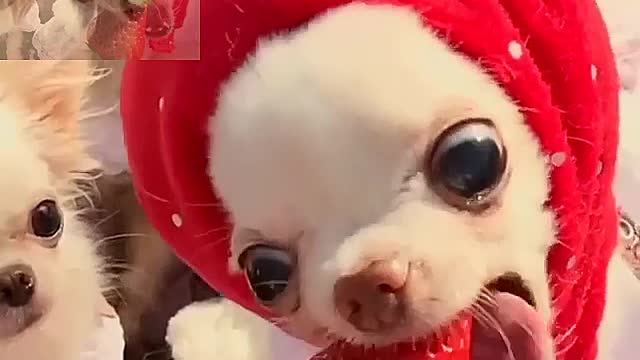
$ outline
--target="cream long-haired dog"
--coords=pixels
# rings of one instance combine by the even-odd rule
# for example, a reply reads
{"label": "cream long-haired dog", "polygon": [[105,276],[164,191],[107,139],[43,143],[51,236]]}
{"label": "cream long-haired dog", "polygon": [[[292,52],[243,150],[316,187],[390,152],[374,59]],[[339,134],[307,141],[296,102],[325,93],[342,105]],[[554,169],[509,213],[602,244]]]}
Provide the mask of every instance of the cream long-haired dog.
{"label": "cream long-haired dog", "polygon": [[89,64],[83,61],[2,61],[0,65],[0,185],[0,336],[0,358],[28,360],[76,360],[87,345],[97,326],[99,307],[103,301],[101,291],[105,283],[101,274],[102,265],[95,253],[95,245],[79,218],[79,210],[75,200],[82,195],[84,186],[96,164],[87,154],[79,129],[84,93],[94,76]]}

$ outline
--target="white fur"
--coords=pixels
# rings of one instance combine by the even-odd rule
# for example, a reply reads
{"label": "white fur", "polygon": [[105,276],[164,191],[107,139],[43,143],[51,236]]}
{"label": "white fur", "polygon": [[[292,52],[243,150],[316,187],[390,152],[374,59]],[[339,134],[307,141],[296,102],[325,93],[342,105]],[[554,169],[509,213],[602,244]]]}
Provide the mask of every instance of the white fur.
{"label": "white fur", "polygon": [[167,342],[172,345],[172,355],[175,360],[210,360],[216,358],[230,360],[287,359],[298,360],[309,359],[321,350],[292,337],[279,330],[269,323],[228,300],[215,301],[195,302],[180,311],[170,320],[167,331]]}
{"label": "white fur", "polygon": [[[211,169],[212,180],[237,226],[232,248],[236,256],[256,237],[245,237],[245,229],[256,230],[269,242],[296,248],[299,260],[301,309],[288,317],[290,332],[321,345],[324,340],[316,334],[326,328],[328,333],[366,343],[385,343],[415,335],[419,336],[473,302],[483,283],[510,270],[522,274],[535,293],[541,313],[548,320],[551,315],[545,269],[546,252],[554,237],[552,215],[541,210],[547,195],[547,171],[536,140],[528,130],[518,109],[481,69],[454,52],[429,31],[411,10],[396,7],[355,4],[336,9],[297,32],[262,41],[254,57],[238,70],[223,89],[212,128]],[[492,118],[508,150],[510,179],[501,196],[500,206],[484,216],[474,216],[451,209],[425,185],[418,167],[426,148],[444,128],[468,117]],[[339,276],[352,274],[373,260],[383,260],[398,257],[429,267],[428,295],[440,299],[429,304],[415,303],[422,316],[416,322],[393,336],[378,337],[362,335],[337,315],[332,302],[332,287]],[[404,175],[412,175],[407,194],[398,195]]]}
{"label": "white fur", "polygon": [[[253,314],[226,300],[220,301],[207,301],[194,303],[178,312],[169,322],[167,332],[167,342],[172,345],[173,356],[175,360],[211,360],[213,353],[215,358],[230,360],[259,359],[269,350],[268,343],[271,333],[270,325],[264,320],[258,318]],[[219,329],[224,329],[224,333],[220,333]]]}
{"label": "white fur", "polygon": [[[78,65],[80,70],[68,72],[70,65],[42,62],[1,62],[0,67],[0,140],[0,228],[0,267],[22,262],[33,268],[37,279],[35,298],[48,310],[41,320],[14,337],[0,340],[0,358],[30,360],[76,360],[96,328],[103,281],[99,274],[100,264],[86,231],[78,219],[73,201],[79,194],[71,182],[74,178],[69,171],[82,171],[88,168],[65,168],[69,164],[93,164],[83,154],[66,151],[75,148],[73,136],[60,148],[60,134],[72,135],[75,119],[58,119],[57,114],[68,114],[81,99],[69,98],[82,93],[78,81],[80,77],[89,78],[86,65]],[[56,199],[64,214],[64,229],[57,248],[47,248],[25,235],[31,208],[46,198]],[[55,111],[49,120],[36,121],[50,104]],[[49,96],[46,103],[38,100],[40,95]],[[66,81],[72,91],[58,86]]]}

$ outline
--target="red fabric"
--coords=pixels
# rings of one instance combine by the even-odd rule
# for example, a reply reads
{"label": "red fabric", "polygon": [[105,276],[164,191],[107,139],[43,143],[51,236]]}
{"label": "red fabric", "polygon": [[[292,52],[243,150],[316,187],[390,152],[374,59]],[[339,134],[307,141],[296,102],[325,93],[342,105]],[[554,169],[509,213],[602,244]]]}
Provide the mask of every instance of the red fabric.
{"label": "red fabric", "polygon": [[[552,159],[567,157],[565,162],[552,167],[549,206],[556,212],[559,226],[558,244],[553,247],[548,260],[556,316],[553,328],[560,360],[594,360],[597,352],[596,332],[601,319],[605,299],[606,269],[616,243],[617,221],[612,185],[618,139],[618,79],[604,23],[593,0],[371,0],[367,3],[388,3],[413,6],[434,29],[458,51],[482,65],[520,106],[532,131],[537,135],[544,151]],[[215,108],[220,85],[254,48],[259,37],[299,26],[323,11],[350,1],[346,0],[221,0],[202,2],[202,36],[201,61],[172,61],[130,62],[125,71],[122,96],[122,106],[129,157],[140,198],[154,223],[166,239],[187,262],[211,284],[231,299],[257,312],[262,311],[254,302],[243,279],[228,275],[227,266],[229,226],[210,185],[206,172],[206,124]],[[524,47],[522,57],[516,59],[508,53],[514,42]],[[181,215],[181,227],[173,225],[172,214]]]}

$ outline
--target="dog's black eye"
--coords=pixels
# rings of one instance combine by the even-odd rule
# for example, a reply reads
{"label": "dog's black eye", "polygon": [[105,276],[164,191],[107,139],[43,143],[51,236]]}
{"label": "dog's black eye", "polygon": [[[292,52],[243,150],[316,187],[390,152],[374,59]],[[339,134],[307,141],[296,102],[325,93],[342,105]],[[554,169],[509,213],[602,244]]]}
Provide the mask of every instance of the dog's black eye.
{"label": "dog's black eye", "polygon": [[287,289],[292,272],[293,266],[290,254],[284,250],[263,245],[256,245],[247,249],[240,258],[240,263],[245,273],[250,286],[254,294],[260,303],[266,306],[271,306]]}
{"label": "dog's black eye", "polygon": [[506,152],[495,128],[488,119],[468,119],[449,128],[438,138],[430,152],[431,156],[426,157],[425,171],[432,186],[438,195],[449,204],[464,209],[477,209],[486,205],[491,193],[501,181],[505,172],[506,164]]}
{"label": "dog's black eye", "polygon": [[44,243],[48,246],[55,246],[57,243],[57,238],[62,229],[63,223],[62,213],[54,200],[44,200],[31,210],[30,217],[30,225],[32,234],[41,239],[47,241]]}

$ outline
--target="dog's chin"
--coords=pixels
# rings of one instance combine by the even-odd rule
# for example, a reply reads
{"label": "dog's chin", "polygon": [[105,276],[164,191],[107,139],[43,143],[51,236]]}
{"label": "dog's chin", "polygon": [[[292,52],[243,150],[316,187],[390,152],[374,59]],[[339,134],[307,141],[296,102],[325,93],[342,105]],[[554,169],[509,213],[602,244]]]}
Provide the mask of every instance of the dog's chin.
{"label": "dog's chin", "polygon": [[[465,345],[459,343],[461,338],[460,332],[469,327],[468,323],[472,320],[471,335],[471,359],[476,360],[490,359],[495,360],[522,359],[530,360],[543,358],[545,339],[549,337],[542,315],[537,311],[535,296],[522,277],[514,273],[508,273],[487,283],[479,294],[476,302],[453,317],[450,321],[435,328],[423,322],[407,321],[396,328],[388,329],[383,332],[349,334],[349,336],[335,336],[335,343],[329,351],[339,352],[347,358],[351,352],[374,351],[378,353],[401,353],[406,350],[413,353],[417,349],[432,354],[446,352]],[[420,313],[420,304],[416,304],[409,313]],[[419,317],[408,316],[409,319]]]}
{"label": "dog's chin", "polygon": [[46,316],[48,309],[44,302],[33,302],[35,303],[25,306],[16,308],[0,305],[0,342],[13,340],[26,334],[31,329],[37,326]]}

